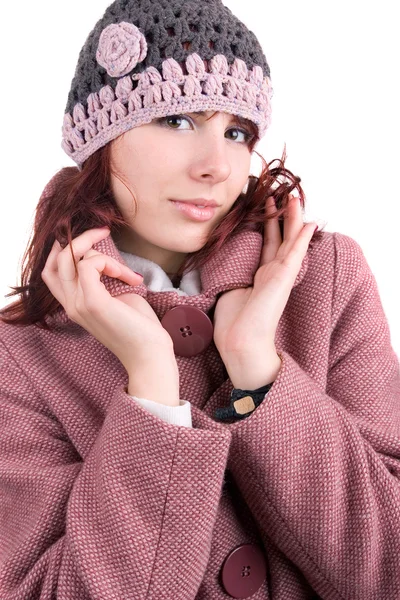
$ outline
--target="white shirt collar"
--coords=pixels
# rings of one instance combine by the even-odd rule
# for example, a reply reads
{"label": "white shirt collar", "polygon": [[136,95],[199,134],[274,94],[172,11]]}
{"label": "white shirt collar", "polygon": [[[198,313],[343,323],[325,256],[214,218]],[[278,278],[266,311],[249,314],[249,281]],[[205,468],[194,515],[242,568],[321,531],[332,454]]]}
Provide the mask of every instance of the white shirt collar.
{"label": "white shirt collar", "polygon": [[201,283],[199,271],[200,270],[196,269],[188,273],[184,273],[181,280],[179,288],[174,287],[171,280],[162,268],[157,264],[150,260],[119,250],[119,252],[129,268],[143,275],[143,283],[148,289],[154,292],[170,291],[177,292],[178,295],[187,296],[197,295],[201,293]]}

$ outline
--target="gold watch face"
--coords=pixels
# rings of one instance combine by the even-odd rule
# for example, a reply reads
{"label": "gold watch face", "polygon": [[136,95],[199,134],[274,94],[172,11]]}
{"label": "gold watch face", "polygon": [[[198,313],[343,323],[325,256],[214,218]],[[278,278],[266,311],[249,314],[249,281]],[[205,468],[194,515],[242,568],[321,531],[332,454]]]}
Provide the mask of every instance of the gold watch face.
{"label": "gold watch face", "polygon": [[235,401],[234,401],[233,405],[237,413],[243,415],[243,414],[247,414],[251,412],[256,408],[252,397],[250,396],[246,396],[242,398]]}

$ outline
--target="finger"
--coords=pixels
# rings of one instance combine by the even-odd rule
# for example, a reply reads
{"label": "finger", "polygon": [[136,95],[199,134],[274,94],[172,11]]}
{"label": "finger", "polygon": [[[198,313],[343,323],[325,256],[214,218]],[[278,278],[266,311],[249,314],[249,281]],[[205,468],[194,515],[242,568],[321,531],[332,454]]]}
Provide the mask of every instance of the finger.
{"label": "finger", "polygon": [[65,301],[64,293],[58,277],[57,258],[62,249],[62,248],[58,240],[55,240],[51,250],[46,261],[45,266],[41,274],[42,279],[54,297],[63,305]]}
{"label": "finger", "polygon": [[[135,286],[140,284],[143,280],[143,275],[134,271],[126,265],[111,257],[108,258],[115,263],[116,267],[115,275],[108,275],[120,279],[130,284]],[[85,254],[83,258],[85,259],[94,256],[99,255],[103,256],[105,255],[93,249],[89,249]]]}
{"label": "finger", "polygon": [[290,194],[289,196],[288,209],[285,214],[284,221],[283,242],[285,242],[285,246],[291,248],[303,228],[303,217],[302,208],[300,202],[300,198]]}
{"label": "finger", "polygon": [[[68,244],[63,250],[58,240],[55,240],[46,261],[45,266],[41,274],[42,279],[45,283],[54,297],[65,307],[66,298],[65,300],[66,287],[61,285],[60,277],[63,278],[68,279],[68,273],[60,276],[59,267],[59,262],[64,265],[68,260],[68,252],[71,252]],[[81,236],[80,237],[91,232],[95,232],[94,237],[92,234],[91,238],[97,241],[110,233],[109,229],[90,230]],[[71,254],[69,254],[69,261],[72,265],[73,271],[73,278],[69,277],[70,281],[72,279],[73,285],[71,285],[68,293],[75,294],[76,290],[76,279],[74,266],[72,260]]]}
{"label": "finger", "polygon": [[42,272],[51,273],[58,273],[57,258],[62,249],[61,245],[56,238],[53,243],[52,247],[46,261],[45,266]]}
{"label": "finger", "polygon": [[100,279],[102,274],[121,279],[130,285],[136,286],[142,282],[142,276],[136,274],[126,266],[111,257],[101,253],[97,253],[78,263],[79,276],[78,291],[76,301],[85,306],[87,310],[94,310],[103,306],[110,301],[111,296]]}
{"label": "finger", "polygon": [[[261,256],[261,266],[274,260],[282,241],[279,224],[278,217],[265,219],[264,234],[264,243]],[[274,196],[269,196],[266,201],[266,215],[273,215],[276,211],[276,206]]]}
{"label": "finger", "polygon": [[93,245],[106,237],[110,234],[109,228],[95,228],[86,231],[74,239],[73,239],[71,243],[66,245],[64,249],[60,252],[57,258],[57,262],[59,277],[66,282],[75,280],[76,276],[75,266],[85,254]]}
{"label": "finger", "polygon": [[299,271],[303,260],[308,250],[309,244],[315,230],[316,223],[311,222],[304,225],[297,238],[282,260],[283,263],[296,271],[296,276]]}

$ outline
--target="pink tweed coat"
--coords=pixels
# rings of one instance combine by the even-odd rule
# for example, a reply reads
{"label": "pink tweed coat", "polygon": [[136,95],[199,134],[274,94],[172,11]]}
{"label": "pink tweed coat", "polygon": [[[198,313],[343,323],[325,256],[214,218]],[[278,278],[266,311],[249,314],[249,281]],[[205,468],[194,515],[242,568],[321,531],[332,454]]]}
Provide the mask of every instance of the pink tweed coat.
{"label": "pink tweed coat", "polygon": [[[400,596],[400,398],[399,361],[391,345],[390,334],[374,277],[358,244],[347,235],[326,232],[309,248],[279,324],[275,343],[283,362],[277,378],[261,405],[246,419],[232,423],[217,422],[213,417],[216,407],[228,404],[232,387],[214,344],[195,357],[177,357],[180,374],[180,397],[191,402],[193,428],[167,423],[138,404],[127,393],[128,375],[116,357],[81,327],[69,320],[63,309],[47,319],[55,328],[48,332],[35,327],[0,326],[0,600],[223,600],[231,597],[220,583],[221,567],[232,549],[247,543],[261,546],[265,556],[268,575],[251,600],[398,600]],[[260,257],[263,236],[253,232],[238,235],[201,269],[202,293],[187,297],[171,292],[150,292],[143,284],[134,289],[115,279],[103,278],[112,296],[132,289],[146,298],[161,319],[167,310],[180,304],[195,306],[210,315],[221,291],[251,285]],[[123,260],[110,236],[95,248]]]}

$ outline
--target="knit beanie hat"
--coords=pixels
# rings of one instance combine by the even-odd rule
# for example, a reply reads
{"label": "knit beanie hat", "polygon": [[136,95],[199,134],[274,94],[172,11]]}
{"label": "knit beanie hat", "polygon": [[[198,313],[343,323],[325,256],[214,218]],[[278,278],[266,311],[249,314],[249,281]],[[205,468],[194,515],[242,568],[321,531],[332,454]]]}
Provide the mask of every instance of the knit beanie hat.
{"label": "knit beanie hat", "polygon": [[88,37],[80,53],[68,98],[62,130],[62,148],[77,164],[80,171],[85,160],[97,150],[126,131],[164,116],[210,110],[227,112],[250,120],[257,125],[260,139],[270,124],[272,90],[270,79],[270,69],[256,36],[219,0],[117,0],[109,6]]}

